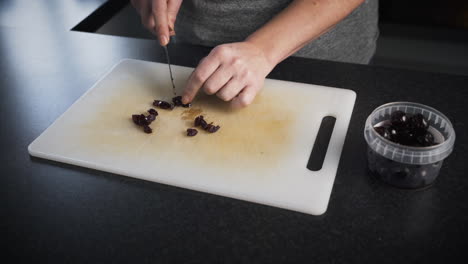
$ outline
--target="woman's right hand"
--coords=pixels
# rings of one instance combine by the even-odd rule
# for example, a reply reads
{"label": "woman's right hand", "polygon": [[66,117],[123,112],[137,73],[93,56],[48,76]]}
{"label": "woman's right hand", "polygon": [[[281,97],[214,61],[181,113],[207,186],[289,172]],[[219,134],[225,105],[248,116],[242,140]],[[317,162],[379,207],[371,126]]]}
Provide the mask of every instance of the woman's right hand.
{"label": "woman's right hand", "polygon": [[132,4],[139,13],[141,18],[142,24],[153,34],[157,37],[159,41],[162,46],[166,46],[169,42],[169,36],[175,35],[174,27],[176,19],[177,14],[179,10],[182,0],[131,0]]}

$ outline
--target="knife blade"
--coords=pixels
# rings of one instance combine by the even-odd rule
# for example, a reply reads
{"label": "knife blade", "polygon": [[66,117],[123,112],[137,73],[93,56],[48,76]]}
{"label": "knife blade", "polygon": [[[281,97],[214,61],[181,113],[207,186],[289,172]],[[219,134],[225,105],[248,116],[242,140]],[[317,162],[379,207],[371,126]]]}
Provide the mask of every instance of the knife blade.
{"label": "knife blade", "polygon": [[162,47],[164,48],[165,51],[166,57],[166,58],[169,69],[170,76],[173,90],[174,97],[176,95],[176,91],[175,87],[174,80],[171,67],[169,52],[168,53],[167,45]]}

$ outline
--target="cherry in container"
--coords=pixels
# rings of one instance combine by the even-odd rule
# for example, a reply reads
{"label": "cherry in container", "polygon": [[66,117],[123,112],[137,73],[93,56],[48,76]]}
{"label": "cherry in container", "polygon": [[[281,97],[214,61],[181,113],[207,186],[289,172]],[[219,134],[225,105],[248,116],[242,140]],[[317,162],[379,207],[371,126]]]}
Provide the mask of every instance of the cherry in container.
{"label": "cherry in container", "polygon": [[364,136],[368,145],[367,154],[369,170],[378,178],[391,185],[401,188],[413,189],[425,187],[432,184],[436,179],[445,158],[449,156],[453,149],[455,140],[455,132],[449,119],[436,109],[422,104],[409,102],[393,102],[378,107],[367,118],[364,130]]}

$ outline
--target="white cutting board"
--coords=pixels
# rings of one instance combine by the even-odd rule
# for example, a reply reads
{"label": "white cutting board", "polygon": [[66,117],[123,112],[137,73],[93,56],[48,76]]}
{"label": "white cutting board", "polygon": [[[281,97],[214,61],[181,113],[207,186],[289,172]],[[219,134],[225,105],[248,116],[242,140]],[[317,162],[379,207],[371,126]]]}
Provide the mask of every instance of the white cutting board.
{"label": "white cutting board", "polygon": [[[356,95],[352,90],[267,79],[262,91],[251,106],[240,110],[231,110],[228,105],[215,97],[199,94],[191,109],[177,108],[172,111],[157,109],[160,115],[152,125],[153,134],[146,134],[131,121],[131,114],[143,113],[152,106],[153,99],[165,99],[170,101],[172,94],[167,64],[130,60],[123,60],[117,64],[36,139],[28,147],[30,155],[52,160],[147,180],[297,211],[318,215],[326,211]],[[318,171],[310,171],[306,167],[322,118],[329,115],[337,118],[322,169]],[[194,117],[199,114],[205,115],[205,119],[222,127],[217,133],[211,134],[201,131],[194,137],[185,137],[186,129],[192,126]],[[173,66],[174,79],[180,92],[193,68]]]}

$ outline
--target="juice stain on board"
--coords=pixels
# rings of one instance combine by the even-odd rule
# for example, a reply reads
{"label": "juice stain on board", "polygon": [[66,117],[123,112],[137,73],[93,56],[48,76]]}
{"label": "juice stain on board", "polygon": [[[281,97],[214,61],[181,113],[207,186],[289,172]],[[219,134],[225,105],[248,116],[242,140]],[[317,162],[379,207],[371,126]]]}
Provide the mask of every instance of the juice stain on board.
{"label": "juice stain on board", "polygon": [[[109,98],[97,113],[81,124],[80,128],[85,130],[79,136],[82,143],[112,155],[116,153],[126,156],[130,159],[141,157],[153,157],[157,160],[177,160],[203,166],[219,166],[225,168],[233,167],[268,168],[279,166],[282,157],[287,154],[294,136],[290,133],[296,123],[295,118],[298,110],[294,108],[279,108],[283,99],[281,94],[270,93],[264,92],[258,96],[251,106],[238,110],[231,109],[228,103],[224,102],[213,96],[202,95],[197,97],[189,109],[178,107],[171,111],[157,108],[159,114],[156,120],[151,125],[154,134],[145,134],[140,127],[133,124],[130,117],[132,114],[143,113],[151,107],[152,97],[128,99],[133,95],[121,95]],[[207,121],[222,126],[219,131],[212,134],[198,128],[199,132],[196,137],[186,137],[186,129],[194,126],[193,120],[199,115],[203,115]],[[119,106],[118,111],[114,106]]]}

